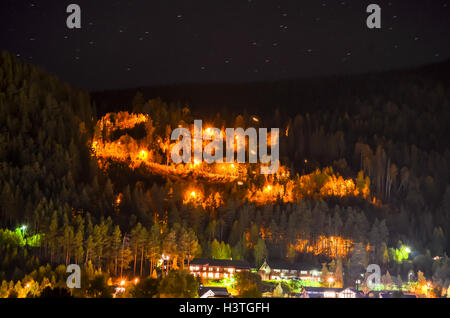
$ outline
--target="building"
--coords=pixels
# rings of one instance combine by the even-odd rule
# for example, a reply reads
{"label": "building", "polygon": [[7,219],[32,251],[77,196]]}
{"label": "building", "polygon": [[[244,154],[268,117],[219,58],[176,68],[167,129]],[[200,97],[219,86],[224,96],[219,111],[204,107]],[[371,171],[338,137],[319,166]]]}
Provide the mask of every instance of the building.
{"label": "building", "polygon": [[250,267],[248,263],[244,261],[238,260],[230,260],[208,259],[202,259],[198,258],[191,261],[189,267],[190,272],[196,277],[211,279],[225,279],[232,278],[237,272],[246,271],[250,271]]}
{"label": "building", "polygon": [[284,262],[264,261],[264,262],[259,269],[258,273],[261,277],[262,280],[274,280],[291,279],[295,279],[313,281],[319,281],[320,279],[321,272],[314,268],[303,265],[290,263],[291,262]]}
{"label": "building", "polygon": [[210,287],[200,286],[198,290],[198,294],[200,298],[227,298],[231,296],[226,287]]}
{"label": "building", "polygon": [[382,291],[378,293],[378,298],[417,298],[417,296],[413,294],[409,293],[406,293],[396,294],[392,291]]}
{"label": "building", "polygon": [[315,287],[303,287],[302,292],[302,298],[359,298],[362,296],[360,292],[354,289],[348,288],[337,288]]}

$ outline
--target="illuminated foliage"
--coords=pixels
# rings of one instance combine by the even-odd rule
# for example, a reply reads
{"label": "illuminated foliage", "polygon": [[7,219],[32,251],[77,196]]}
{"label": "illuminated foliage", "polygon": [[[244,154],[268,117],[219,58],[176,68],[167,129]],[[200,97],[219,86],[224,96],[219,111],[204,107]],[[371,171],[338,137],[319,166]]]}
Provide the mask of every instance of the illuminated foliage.
{"label": "illuminated foliage", "polygon": [[[259,205],[280,201],[286,203],[293,203],[308,199],[317,199],[325,197],[332,197],[359,196],[365,199],[369,199],[370,191],[370,179],[360,172],[356,181],[346,179],[334,173],[332,168],[318,169],[312,173],[292,178],[289,169],[283,166],[279,168],[276,174],[263,177],[256,174],[259,169],[259,164],[229,163],[223,163],[205,164],[201,162],[196,162],[176,165],[169,162],[170,152],[174,144],[169,139],[171,130],[166,131],[166,136],[162,137],[155,134],[151,119],[148,115],[121,112],[117,113],[109,113],[99,120],[95,129],[96,133],[92,141],[92,155],[96,157],[101,168],[108,168],[110,160],[127,163],[132,170],[142,166],[151,173],[171,177],[180,177],[186,179],[203,180],[216,183],[230,183],[235,182],[239,185],[248,184],[248,190],[243,199]],[[213,193],[206,196],[200,191],[187,189],[182,203],[214,209],[221,206],[223,202],[221,193]],[[144,124],[145,136],[137,140],[126,132],[138,126]],[[212,129],[208,127],[203,130],[203,135],[212,135]],[[204,147],[209,142],[203,139]],[[114,135],[123,132],[119,138]],[[270,145],[270,133],[268,133],[268,142]],[[245,143],[244,147],[248,148],[248,143]]]}
{"label": "illuminated foliage", "polygon": [[354,243],[352,240],[334,236],[327,237],[323,236],[319,236],[314,242],[308,239],[299,239],[296,241],[295,248],[297,252],[310,253],[316,255],[324,255],[333,258],[338,258],[336,257],[344,258],[348,256]]}
{"label": "illuminated foliage", "polygon": [[393,260],[397,263],[401,263],[409,258],[410,250],[411,249],[406,246],[402,246],[399,248],[391,248]]}
{"label": "illuminated foliage", "polygon": [[26,246],[35,247],[39,247],[41,243],[41,238],[40,234],[36,234],[31,236],[27,236],[25,231],[20,227],[13,231],[6,229],[0,229],[0,243],[5,244],[9,244],[13,246],[18,246],[22,247]]}

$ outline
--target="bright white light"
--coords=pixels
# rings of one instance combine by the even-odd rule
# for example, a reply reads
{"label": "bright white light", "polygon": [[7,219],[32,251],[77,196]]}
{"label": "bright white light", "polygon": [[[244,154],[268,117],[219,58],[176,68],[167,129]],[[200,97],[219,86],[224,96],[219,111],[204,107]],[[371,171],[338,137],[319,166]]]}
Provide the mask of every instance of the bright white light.
{"label": "bright white light", "polygon": [[411,251],[412,250],[408,247],[406,247],[405,250],[406,253],[410,253]]}

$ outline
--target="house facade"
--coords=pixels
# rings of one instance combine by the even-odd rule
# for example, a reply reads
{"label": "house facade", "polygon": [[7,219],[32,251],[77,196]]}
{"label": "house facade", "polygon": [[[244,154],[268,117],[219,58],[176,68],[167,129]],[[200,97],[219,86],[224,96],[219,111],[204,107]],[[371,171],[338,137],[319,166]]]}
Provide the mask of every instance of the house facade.
{"label": "house facade", "polygon": [[229,260],[207,259],[195,259],[190,262],[189,269],[194,276],[209,279],[228,279],[233,277],[237,273],[243,271],[250,271],[250,267],[248,263],[244,261],[238,260]]}
{"label": "house facade", "polygon": [[360,292],[354,289],[348,288],[337,288],[315,287],[303,287],[301,295],[302,298],[358,298],[362,296]]}
{"label": "house facade", "polygon": [[311,267],[306,267],[299,264],[294,264],[287,262],[272,262],[264,261],[264,262],[259,269],[258,273],[261,277],[262,280],[272,280],[295,279],[313,281],[319,281],[320,279],[321,271],[318,270]]}

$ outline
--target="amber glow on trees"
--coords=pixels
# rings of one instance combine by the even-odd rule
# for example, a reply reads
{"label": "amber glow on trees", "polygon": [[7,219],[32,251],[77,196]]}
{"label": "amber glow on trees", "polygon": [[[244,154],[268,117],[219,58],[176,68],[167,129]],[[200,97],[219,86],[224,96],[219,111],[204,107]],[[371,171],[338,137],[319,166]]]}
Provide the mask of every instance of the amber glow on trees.
{"label": "amber glow on trees", "polygon": [[[193,163],[183,164],[174,164],[170,162],[170,151],[175,143],[170,141],[170,129],[166,131],[166,136],[156,136],[152,120],[148,115],[120,112],[107,114],[98,121],[91,147],[93,156],[97,157],[100,168],[108,169],[110,163],[114,161],[126,163],[132,169],[144,166],[150,173],[189,180],[200,180],[217,184],[225,184],[235,182],[241,186],[245,183],[249,185],[243,198],[258,205],[277,202],[294,203],[308,198],[315,199],[326,197],[333,197],[358,196],[372,201],[376,198],[370,198],[370,180],[360,172],[357,179],[345,179],[334,172],[332,168],[318,169],[310,174],[291,176],[288,167],[280,166],[276,174],[261,176],[256,173],[260,164],[236,163],[221,163],[205,164],[196,159]],[[212,192],[206,195],[198,190],[187,190],[183,200],[184,204],[190,204],[213,207],[223,203],[223,194]],[[140,139],[135,139],[127,132],[140,124],[145,129],[145,135]],[[202,130],[204,134],[213,135],[213,129],[209,127]],[[267,136],[270,145],[270,132]],[[224,127],[220,132],[224,133]]]}
{"label": "amber glow on trees", "polygon": [[344,258],[348,256],[351,251],[352,247],[354,243],[352,240],[348,239],[338,236],[331,236],[327,237],[322,235],[317,238],[313,240],[307,239],[298,239],[293,246],[297,252],[310,253],[317,255],[324,255],[333,258],[338,258],[336,257]]}

